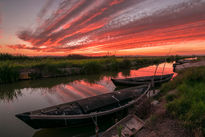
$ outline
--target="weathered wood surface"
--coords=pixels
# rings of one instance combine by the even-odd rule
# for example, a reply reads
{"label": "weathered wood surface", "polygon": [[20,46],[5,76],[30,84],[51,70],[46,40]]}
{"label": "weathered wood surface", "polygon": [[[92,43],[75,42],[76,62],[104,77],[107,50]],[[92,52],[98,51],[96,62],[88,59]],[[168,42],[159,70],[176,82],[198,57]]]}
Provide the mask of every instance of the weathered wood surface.
{"label": "weathered wood surface", "polygon": [[138,131],[144,126],[144,122],[139,118],[136,115],[132,114],[134,115],[129,115],[121,120],[117,123],[108,129],[103,133],[101,137],[119,137],[120,133],[121,135],[121,137],[128,137],[132,136],[138,132],[136,131]]}

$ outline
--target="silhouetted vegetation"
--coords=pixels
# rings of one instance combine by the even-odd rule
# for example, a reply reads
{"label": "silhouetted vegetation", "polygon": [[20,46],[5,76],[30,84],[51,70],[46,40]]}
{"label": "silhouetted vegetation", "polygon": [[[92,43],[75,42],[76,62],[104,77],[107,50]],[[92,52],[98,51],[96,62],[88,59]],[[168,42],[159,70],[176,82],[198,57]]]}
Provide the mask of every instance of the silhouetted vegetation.
{"label": "silhouetted vegetation", "polygon": [[0,61],[3,60],[3,61],[8,60],[22,60],[29,59],[29,57],[22,55],[18,55],[14,56],[10,54],[6,53],[0,53]]}
{"label": "silhouetted vegetation", "polygon": [[101,72],[103,68],[102,69],[103,65],[98,62],[93,62],[95,61],[91,62],[88,62],[83,65],[81,72],[86,74],[90,74],[97,73]]}
{"label": "silhouetted vegetation", "polygon": [[2,64],[4,65],[0,65],[0,83],[10,83],[18,80],[19,78],[19,74],[18,69],[20,68],[16,67],[15,67],[9,64]]}

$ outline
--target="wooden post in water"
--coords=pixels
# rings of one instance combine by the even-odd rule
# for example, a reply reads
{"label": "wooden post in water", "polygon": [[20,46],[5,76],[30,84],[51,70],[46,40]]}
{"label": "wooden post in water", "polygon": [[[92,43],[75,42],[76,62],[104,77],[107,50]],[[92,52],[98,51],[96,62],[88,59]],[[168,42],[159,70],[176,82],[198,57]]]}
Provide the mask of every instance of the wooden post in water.
{"label": "wooden post in water", "polygon": [[100,137],[98,135],[99,128],[96,124],[96,131],[95,129],[96,133],[96,137]]}
{"label": "wooden post in water", "polygon": [[97,115],[94,120],[93,116],[92,119],[95,126],[95,129],[96,137],[100,137],[98,136],[99,128],[97,122]]}

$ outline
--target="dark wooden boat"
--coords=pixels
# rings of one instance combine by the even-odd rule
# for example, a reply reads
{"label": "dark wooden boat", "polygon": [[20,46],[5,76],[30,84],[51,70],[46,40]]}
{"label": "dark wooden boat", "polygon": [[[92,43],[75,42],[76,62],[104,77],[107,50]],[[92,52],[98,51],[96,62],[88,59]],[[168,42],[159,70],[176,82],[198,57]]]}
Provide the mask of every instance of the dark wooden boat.
{"label": "dark wooden boat", "polygon": [[154,80],[154,84],[157,85],[159,85],[165,82],[168,82],[170,79],[171,81],[171,79],[173,75],[173,73],[170,74],[162,75],[149,76],[139,77],[130,78],[120,79],[111,79],[113,83],[117,86],[119,85],[120,86],[134,86],[148,84],[152,82],[152,78]]}
{"label": "dark wooden boat", "polygon": [[141,85],[143,86],[134,87],[120,90],[110,93],[103,94],[98,96],[95,96],[67,103],[46,108],[37,110],[36,111],[26,112],[21,114],[17,114],[16,117],[17,117],[26,123],[33,128],[37,129],[40,128],[66,127],[71,127],[80,126],[88,124],[93,124],[93,120],[97,117],[98,124],[103,123],[103,120],[107,120],[111,118],[115,118],[118,114],[125,115],[127,115],[129,107],[135,104],[140,103],[139,101],[145,96],[148,91],[150,87],[150,85]]}

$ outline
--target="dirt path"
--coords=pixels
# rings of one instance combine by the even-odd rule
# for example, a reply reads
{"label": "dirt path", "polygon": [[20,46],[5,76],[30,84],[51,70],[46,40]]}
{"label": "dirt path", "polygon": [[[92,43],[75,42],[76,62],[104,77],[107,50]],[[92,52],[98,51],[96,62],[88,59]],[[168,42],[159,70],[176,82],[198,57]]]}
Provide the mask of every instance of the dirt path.
{"label": "dirt path", "polygon": [[186,132],[186,129],[180,125],[180,123],[176,120],[171,119],[166,113],[166,109],[165,106],[166,102],[165,98],[162,98],[160,102],[157,105],[156,102],[158,101],[155,101],[155,105],[152,105],[152,111],[149,117],[146,121],[145,119],[145,127],[138,132],[135,136],[136,137],[190,137],[191,135],[190,136],[187,130]]}

